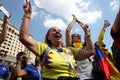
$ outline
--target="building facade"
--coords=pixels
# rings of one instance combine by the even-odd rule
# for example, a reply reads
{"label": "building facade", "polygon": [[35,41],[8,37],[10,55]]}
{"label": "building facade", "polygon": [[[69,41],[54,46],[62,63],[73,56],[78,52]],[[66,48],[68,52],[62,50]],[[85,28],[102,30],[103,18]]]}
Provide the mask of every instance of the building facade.
{"label": "building facade", "polygon": [[[2,49],[6,51],[7,51],[7,55],[5,61],[9,64],[17,62],[16,61],[16,57],[17,53],[22,52],[20,51],[24,51],[29,57],[29,61],[30,63],[34,63],[35,55],[26,48],[19,40],[19,35],[18,37],[19,33],[19,30],[14,26],[8,23],[8,32],[7,30],[6,40],[1,44],[0,49]],[[2,27],[1,26],[3,22],[2,18],[1,20],[0,18],[0,31],[1,33]],[[31,38],[33,37],[31,36],[30,36]]]}

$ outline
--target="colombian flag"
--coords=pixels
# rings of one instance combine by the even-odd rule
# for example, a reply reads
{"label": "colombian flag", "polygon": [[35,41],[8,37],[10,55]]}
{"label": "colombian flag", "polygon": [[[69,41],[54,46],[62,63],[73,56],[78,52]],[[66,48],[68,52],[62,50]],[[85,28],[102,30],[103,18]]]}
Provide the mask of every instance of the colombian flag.
{"label": "colombian flag", "polygon": [[95,49],[96,53],[95,59],[99,65],[102,70],[104,71],[105,75],[104,80],[111,80],[110,77],[111,76],[115,73],[115,70],[114,69],[110,64],[105,57],[103,53],[100,49],[98,45],[95,45]]}

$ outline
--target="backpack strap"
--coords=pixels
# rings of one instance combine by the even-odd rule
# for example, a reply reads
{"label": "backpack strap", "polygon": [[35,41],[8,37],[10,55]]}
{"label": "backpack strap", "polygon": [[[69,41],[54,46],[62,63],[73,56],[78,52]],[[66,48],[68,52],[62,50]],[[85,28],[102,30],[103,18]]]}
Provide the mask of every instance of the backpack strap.
{"label": "backpack strap", "polygon": [[72,48],[72,47],[65,47],[71,51],[74,56],[74,52]]}
{"label": "backpack strap", "polygon": [[41,59],[42,63],[41,61],[41,66],[43,66],[43,62],[44,63],[49,51],[50,51],[50,48],[48,47],[44,50],[43,55],[41,55]]}

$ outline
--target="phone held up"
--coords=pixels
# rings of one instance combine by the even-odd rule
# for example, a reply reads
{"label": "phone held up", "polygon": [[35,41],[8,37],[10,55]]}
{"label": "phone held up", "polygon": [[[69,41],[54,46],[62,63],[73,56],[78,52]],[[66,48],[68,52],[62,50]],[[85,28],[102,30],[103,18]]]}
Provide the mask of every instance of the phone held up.
{"label": "phone held up", "polygon": [[3,7],[0,3],[0,11],[2,11],[8,18],[12,15],[4,8],[4,5]]}

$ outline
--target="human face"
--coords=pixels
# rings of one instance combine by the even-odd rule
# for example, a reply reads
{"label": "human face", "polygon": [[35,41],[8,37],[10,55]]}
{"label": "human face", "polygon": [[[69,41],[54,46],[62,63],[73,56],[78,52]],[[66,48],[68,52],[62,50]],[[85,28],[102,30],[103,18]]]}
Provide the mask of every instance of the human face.
{"label": "human face", "polygon": [[6,53],[4,52],[0,52],[0,61],[3,61],[6,56]]}
{"label": "human face", "polygon": [[49,41],[50,41],[52,45],[56,45],[62,42],[62,34],[60,30],[61,29],[55,28],[57,27],[53,27],[49,30],[48,35],[48,37],[47,37]]}
{"label": "human face", "polygon": [[73,36],[72,40],[73,44],[75,42],[80,42],[81,41],[79,36]]}

